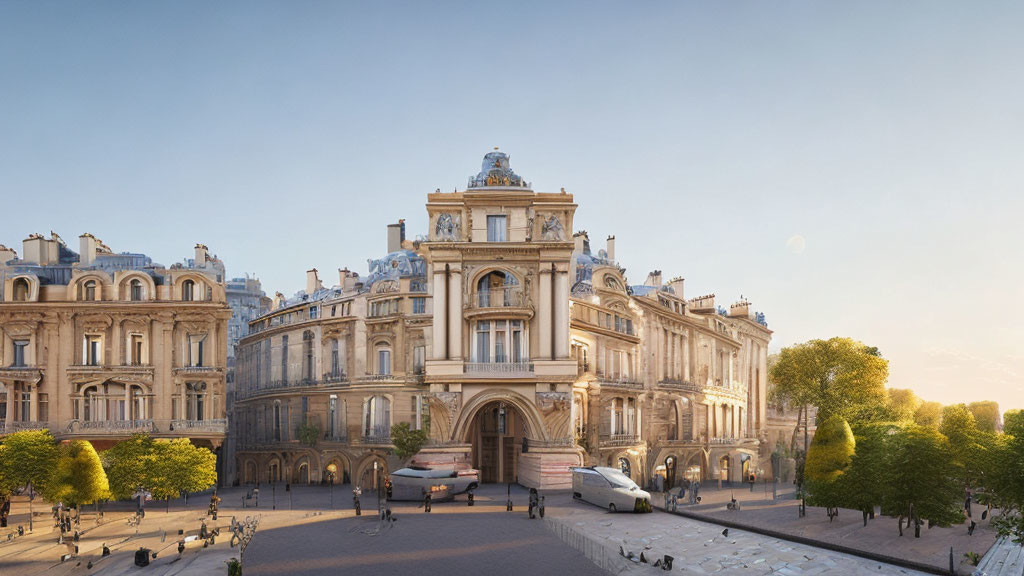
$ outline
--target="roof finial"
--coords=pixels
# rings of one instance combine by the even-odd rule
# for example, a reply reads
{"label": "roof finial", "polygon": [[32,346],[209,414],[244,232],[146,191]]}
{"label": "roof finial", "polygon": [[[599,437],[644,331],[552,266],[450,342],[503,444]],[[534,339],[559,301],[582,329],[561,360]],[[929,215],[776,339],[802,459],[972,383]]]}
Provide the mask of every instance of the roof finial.
{"label": "roof finial", "polygon": [[493,149],[496,151],[500,149],[498,148],[500,147],[496,146]]}

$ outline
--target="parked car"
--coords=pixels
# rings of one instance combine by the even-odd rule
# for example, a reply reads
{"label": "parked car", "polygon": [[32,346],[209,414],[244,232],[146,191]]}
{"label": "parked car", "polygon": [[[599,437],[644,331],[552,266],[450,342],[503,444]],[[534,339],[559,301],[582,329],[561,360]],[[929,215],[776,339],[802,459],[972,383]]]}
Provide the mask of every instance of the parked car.
{"label": "parked car", "polygon": [[627,476],[617,469],[606,467],[578,467],[573,469],[573,497],[606,508],[611,512],[621,511],[652,512],[650,494],[642,489]]}
{"label": "parked car", "polygon": [[398,470],[390,474],[392,489],[391,500],[422,500],[427,492],[432,493],[432,500],[436,501],[454,498],[455,495],[464,493],[476,489],[479,483],[479,474],[477,470],[432,469],[414,466]]}

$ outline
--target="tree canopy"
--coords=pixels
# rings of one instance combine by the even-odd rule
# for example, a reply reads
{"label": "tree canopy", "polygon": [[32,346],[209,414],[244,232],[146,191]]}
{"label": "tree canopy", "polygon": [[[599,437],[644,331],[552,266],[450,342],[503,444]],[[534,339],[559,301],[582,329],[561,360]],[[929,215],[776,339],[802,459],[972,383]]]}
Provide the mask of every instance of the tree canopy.
{"label": "tree canopy", "polygon": [[969,403],[967,407],[974,416],[977,426],[980,431],[994,433],[998,431],[1000,426],[1000,413],[998,403],[994,401],[977,401]]}
{"label": "tree canopy", "polygon": [[938,427],[941,421],[941,416],[943,407],[941,403],[930,401],[923,401],[915,411],[913,419],[915,423],[924,426]]}
{"label": "tree canopy", "polygon": [[408,422],[402,422],[391,426],[391,438],[392,442],[395,447],[394,452],[397,457],[404,460],[418,453],[428,439],[427,433],[422,430],[412,430]]}
{"label": "tree canopy", "polygon": [[993,450],[992,466],[986,478],[986,489],[992,500],[993,505],[1000,509],[1000,513],[993,522],[1000,534],[1011,537],[1017,543],[1024,544],[1024,410],[1010,410],[1005,414],[1004,433],[998,437]]}
{"label": "tree canopy", "polygon": [[146,434],[136,434],[129,439],[118,443],[111,448],[102,453],[102,458],[106,468],[110,491],[114,499],[122,500],[132,498],[138,489],[143,488],[148,489],[153,485],[152,472],[157,468],[154,441]]}
{"label": "tree canopy", "polygon": [[74,440],[60,444],[55,468],[51,479],[47,484],[44,495],[49,501],[60,502],[76,507],[109,497],[108,482],[99,457],[91,443],[83,440]]}
{"label": "tree canopy", "polygon": [[912,390],[906,389],[890,388],[886,390],[886,406],[892,420],[899,421],[913,421],[918,408],[922,405],[922,401]]}
{"label": "tree canopy", "polygon": [[181,438],[168,441],[158,440],[154,442],[153,465],[150,489],[154,497],[168,499],[179,497],[184,492],[198,492],[213,486],[217,482],[216,463],[216,456],[208,449],[194,446],[188,439]]}
{"label": "tree canopy", "polygon": [[58,451],[55,439],[48,430],[25,430],[4,436],[0,454],[0,494],[9,493],[11,490],[31,484],[36,490],[43,490],[53,475]]}
{"label": "tree canopy", "polygon": [[885,478],[887,484],[882,505],[883,512],[891,516],[910,516],[912,510],[915,518],[926,519],[940,526],[962,522],[964,517],[961,508],[962,486],[950,472],[953,460],[948,439],[934,428],[910,424],[895,435],[888,463],[889,472]]}
{"label": "tree canopy", "polygon": [[885,383],[888,376],[888,362],[873,348],[848,338],[834,338],[827,340],[813,340],[795,346],[783,348],[776,363],[771,368],[770,375],[776,387],[775,396],[794,406],[818,406],[818,421],[823,422],[832,416],[838,416],[850,422],[871,418],[886,401]]}
{"label": "tree canopy", "polygon": [[834,415],[825,420],[818,428],[807,453],[804,474],[810,496],[807,500],[813,505],[835,507],[841,505],[841,496],[838,483],[848,466],[855,451],[855,439],[850,427],[844,419]]}

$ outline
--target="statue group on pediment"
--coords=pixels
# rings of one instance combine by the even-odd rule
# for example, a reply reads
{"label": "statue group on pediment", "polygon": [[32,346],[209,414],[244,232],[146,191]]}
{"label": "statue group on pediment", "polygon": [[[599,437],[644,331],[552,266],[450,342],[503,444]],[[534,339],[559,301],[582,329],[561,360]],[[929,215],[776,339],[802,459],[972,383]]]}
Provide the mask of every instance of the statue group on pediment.
{"label": "statue group on pediment", "polygon": [[546,241],[565,241],[565,231],[559,219],[554,215],[552,215],[543,221],[541,232],[542,239]]}
{"label": "statue group on pediment", "polygon": [[435,230],[435,239],[442,241],[458,241],[460,236],[460,221],[461,219],[459,214],[442,213],[438,217]]}

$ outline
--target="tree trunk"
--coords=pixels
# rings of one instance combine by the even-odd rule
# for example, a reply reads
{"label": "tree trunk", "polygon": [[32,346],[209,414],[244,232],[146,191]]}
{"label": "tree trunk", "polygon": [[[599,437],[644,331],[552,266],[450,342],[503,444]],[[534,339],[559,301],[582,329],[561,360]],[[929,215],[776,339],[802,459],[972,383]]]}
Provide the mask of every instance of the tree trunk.
{"label": "tree trunk", "polygon": [[804,451],[805,459],[809,446],[809,433],[808,428],[809,424],[808,420],[809,416],[807,407],[805,404],[804,409]]}
{"label": "tree trunk", "polygon": [[796,444],[800,428],[800,420],[802,412],[806,407],[801,407],[798,411],[798,413],[795,427],[794,428],[790,444],[791,452],[796,453]]}

